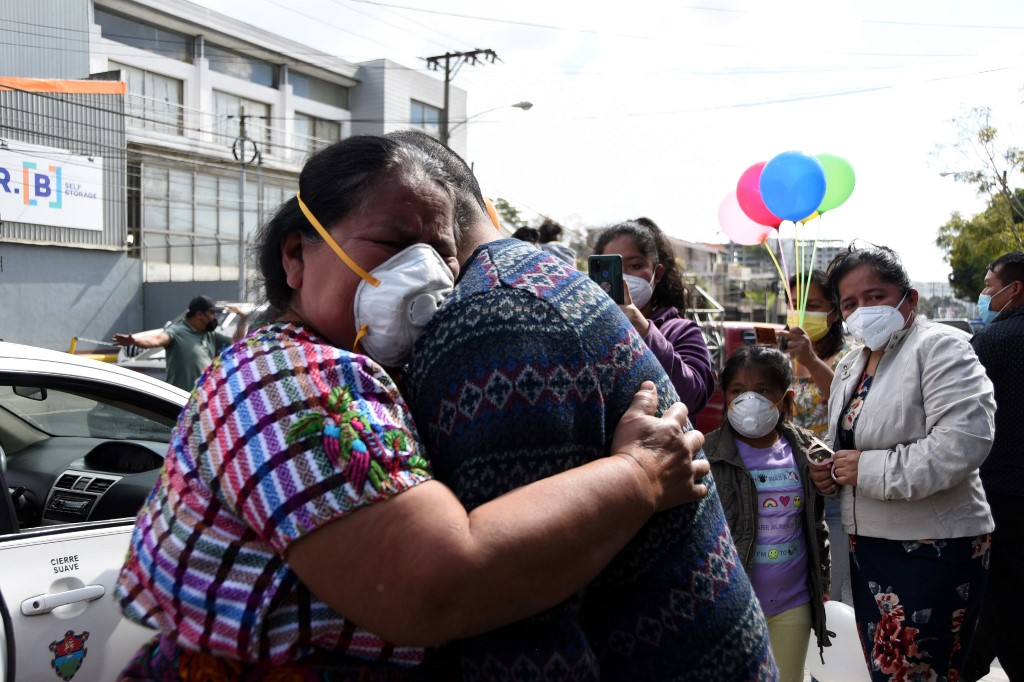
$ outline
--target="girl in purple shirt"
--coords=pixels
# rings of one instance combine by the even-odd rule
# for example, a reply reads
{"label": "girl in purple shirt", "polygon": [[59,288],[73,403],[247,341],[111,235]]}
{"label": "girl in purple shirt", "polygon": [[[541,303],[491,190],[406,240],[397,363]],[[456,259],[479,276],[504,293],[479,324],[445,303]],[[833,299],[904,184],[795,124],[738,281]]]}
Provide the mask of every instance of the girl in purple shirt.
{"label": "girl in purple shirt", "polygon": [[807,452],[811,446],[812,434],[789,421],[793,406],[792,373],[788,357],[774,346],[752,345],[738,349],[723,368],[721,383],[728,410],[723,427],[707,435],[705,448],[739,556],[747,571],[767,621],[772,650],[778,664],[781,682],[803,682],[810,631],[815,633],[819,647],[826,646],[823,601],[828,592],[830,567],[826,527],[823,518],[823,502],[808,474]]}

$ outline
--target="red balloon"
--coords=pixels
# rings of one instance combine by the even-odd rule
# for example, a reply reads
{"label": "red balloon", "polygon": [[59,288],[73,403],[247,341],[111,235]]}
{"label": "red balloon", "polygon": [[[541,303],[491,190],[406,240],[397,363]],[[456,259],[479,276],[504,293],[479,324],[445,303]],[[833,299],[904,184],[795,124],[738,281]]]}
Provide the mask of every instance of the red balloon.
{"label": "red balloon", "polygon": [[743,245],[755,245],[764,242],[773,231],[773,227],[760,224],[750,219],[742,210],[734,193],[729,193],[721,202],[718,216],[722,230],[733,242]]}
{"label": "red balloon", "polygon": [[761,173],[767,162],[759,162],[749,167],[742,175],[737,184],[736,196],[743,212],[752,220],[759,224],[769,226],[777,229],[781,224],[782,220],[768,209],[762,198],[760,187],[760,179]]}

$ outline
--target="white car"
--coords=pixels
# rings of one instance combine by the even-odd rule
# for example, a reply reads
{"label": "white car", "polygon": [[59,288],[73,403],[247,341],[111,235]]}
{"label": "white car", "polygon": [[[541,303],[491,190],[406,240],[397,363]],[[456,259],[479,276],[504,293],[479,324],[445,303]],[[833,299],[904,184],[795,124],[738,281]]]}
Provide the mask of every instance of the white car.
{"label": "white car", "polygon": [[112,365],[59,352],[0,342],[0,491],[7,491],[0,499],[0,682],[37,681],[62,679],[82,682],[114,680],[140,645],[155,633],[124,619],[112,594],[127,549],[136,514],[158,479],[173,426],[189,394],[164,382]]}
{"label": "white car", "polygon": [[[162,347],[146,349],[119,347],[116,365],[133,370],[163,380],[166,376],[166,349]],[[225,310],[217,313],[218,321],[217,331],[232,337],[239,321],[238,314]],[[241,303],[218,301],[217,305],[221,307],[233,307],[247,313],[249,318],[248,322],[251,326],[256,315],[260,314],[266,306],[254,306],[248,303]],[[160,333],[163,329],[153,329],[135,333],[136,337]],[[173,320],[168,322],[164,328],[184,318],[186,313],[182,312]]]}

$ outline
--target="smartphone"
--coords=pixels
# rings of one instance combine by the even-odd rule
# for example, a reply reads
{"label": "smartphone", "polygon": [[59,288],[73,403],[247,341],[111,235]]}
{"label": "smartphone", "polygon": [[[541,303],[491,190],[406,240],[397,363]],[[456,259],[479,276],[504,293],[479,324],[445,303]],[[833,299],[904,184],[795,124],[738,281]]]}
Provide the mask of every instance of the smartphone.
{"label": "smartphone", "polygon": [[774,328],[763,326],[754,326],[755,342],[759,344],[778,346],[778,338]]}
{"label": "smartphone", "polygon": [[609,255],[591,255],[588,259],[588,274],[604,291],[610,295],[616,304],[624,304],[624,288],[622,256],[617,254]]}

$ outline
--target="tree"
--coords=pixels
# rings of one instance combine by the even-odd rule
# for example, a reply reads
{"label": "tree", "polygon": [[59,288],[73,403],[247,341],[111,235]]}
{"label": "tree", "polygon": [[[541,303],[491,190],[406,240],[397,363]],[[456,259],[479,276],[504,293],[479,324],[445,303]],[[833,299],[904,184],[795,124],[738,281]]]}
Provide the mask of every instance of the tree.
{"label": "tree", "polygon": [[499,216],[500,221],[513,231],[519,228],[527,225],[527,221],[521,217],[519,211],[506,200],[500,197],[494,200],[493,204]]}
{"label": "tree", "polygon": [[945,259],[951,266],[950,282],[957,296],[972,298],[984,287],[983,281],[989,263],[1006,252],[1024,248],[1024,191],[1018,188],[1024,172],[1024,148],[1005,142],[992,122],[991,108],[977,107],[952,120],[958,131],[957,142],[938,150],[945,159],[955,158],[954,166],[940,174],[976,187],[979,194],[988,197],[987,208],[981,213],[968,218],[955,211],[946,223],[939,228],[936,244],[945,252]]}
{"label": "tree", "polygon": [[[1024,248],[1024,241],[1018,225],[1024,220],[1024,199],[1016,193],[1015,187],[1020,182],[1024,166],[1024,148],[1013,145],[1004,145],[991,121],[991,109],[987,107],[976,107],[966,114],[952,119],[958,130],[958,141],[951,147],[963,158],[959,162],[960,170],[953,169],[942,172],[942,176],[976,186],[978,193],[989,197],[991,209],[995,204],[996,196],[1003,197],[1002,212],[992,218],[1002,219],[1002,227],[1011,233],[1019,248]],[[992,227],[999,227],[998,220]],[[980,163],[980,167],[968,167]]]}
{"label": "tree", "polygon": [[[984,288],[984,278],[990,263],[1007,252],[1023,248],[1018,236],[1024,216],[1018,215],[1010,222],[1012,229],[1007,228],[1007,215],[1013,212],[1001,194],[995,194],[986,210],[970,218],[966,218],[958,212],[954,212],[946,223],[939,228],[936,244],[945,252],[945,260],[950,264],[952,271],[949,280],[957,297],[972,299]],[[1015,189],[1012,194],[1013,202],[1024,204],[1024,189]]]}

